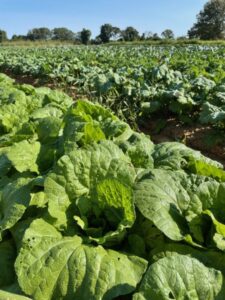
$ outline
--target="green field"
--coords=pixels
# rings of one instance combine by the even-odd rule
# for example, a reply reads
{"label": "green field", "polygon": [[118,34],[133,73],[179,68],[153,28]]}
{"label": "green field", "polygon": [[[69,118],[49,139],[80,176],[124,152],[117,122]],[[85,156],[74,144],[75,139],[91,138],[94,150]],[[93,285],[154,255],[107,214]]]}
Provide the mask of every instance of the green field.
{"label": "green field", "polygon": [[[224,168],[225,106],[225,47],[212,45],[164,46],[72,46],[32,48],[0,47],[0,268],[0,300],[102,300],[171,300],[225,300],[225,172]],[[193,148],[188,147],[192,142]]]}
{"label": "green field", "polygon": [[225,124],[225,75],[224,46],[204,45],[174,46],[97,46],[88,47],[82,46],[75,46],[34,48],[2,47],[0,53],[0,70],[15,78],[21,83],[25,82],[40,86],[44,85],[60,89],[71,95],[75,99],[86,98],[93,102],[97,102],[113,110],[117,116],[130,123],[133,128],[140,129],[152,135],[155,141],[162,139],[181,140],[193,147],[202,151],[225,164],[225,146],[223,137]]}
{"label": "green field", "polygon": [[[78,96],[82,95],[93,101],[97,101],[111,108],[116,112],[127,118],[132,117],[136,119],[141,114],[150,115],[158,112],[163,113],[168,112],[183,121],[188,121],[189,117],[193,118],[193,112],[203,111],[204,116],[197,114],[196,118],[204,123],[206,121],[216,124],[217,120],[212,120],[206,111],[210,111],[213,104],[220,110],[223,100],[225,87],[224,82],[225,75],[224,46],[192,46],[185,47],[161,46],[150,47],[146,46],[134,47],[85,47],[31,48],[1,48],[0,55],[0,70],[14,76],[29,77],[40,84],[46,84],[50,83],[68,90],[73,89]],[[218,126],[224,126],[220,123],[218,119]]]}

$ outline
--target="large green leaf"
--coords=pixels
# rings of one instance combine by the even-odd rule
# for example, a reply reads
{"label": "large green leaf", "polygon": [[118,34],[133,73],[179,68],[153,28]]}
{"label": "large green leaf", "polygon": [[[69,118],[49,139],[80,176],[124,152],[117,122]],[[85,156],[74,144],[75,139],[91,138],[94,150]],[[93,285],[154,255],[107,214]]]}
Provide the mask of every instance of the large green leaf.
{"label": "large green leaf", "polygon": [[33,299],[20,295],[19,295],[12,293],[6,291],[0,290],[0,299],[3,300],[31,300]]}
{"label": "large green leaf", "polygon": [[35,300],[44,299],[46,300],[71,299],[89,300],[112,299],[118,296],[128,294],[134,291],[142,276],[146,268],[147,262],[140,258],[111,250],[106,250],[100,246],[96,247],[82,244],[82,239],[77,236],[69,238],[62,238],[58,232],[52,226],[40,219],[33,222],[30,227],[25,233],[23,240],[23,244],[16,262],[16,270],[19,283],[23,291]]}
{"label": "large green leaf", "polygon": [[53,106],[47,105],[44,107],[40,107],[42,108],[37,109],[31,114],[31,118],[35,120],[40,119],[52,117],[54,118],[58,118],[63,117],[63,115],[62,111],[58,108],[57,108]]}
{"label": "large green leaf", "polygon": [[39,142],[35,142],[31,143],[25,140],[21,142],[17,143],[10,147],[6,154],[7,157],[17,171],[22,172],[29,171],[38,173],[38,167],[36,162],[40,151],[41,146]]}
{"label": "large green leaf", "polygon": [[51,143],[53,141],[59,136],[60,129],[62,124],[62,120],[56,117],[51,117],[53,116],[49,117],[48,117],[36,120],[35,124],[36,126],[36,131],[38,135],[39,141],[43,144]]}
{"label": "large green leaf", "polygon": [[[222,251],[225,251],[225,225],[217,221],[212,212],[208,210],[207,210],[202,213],[210,217],[212,224],[211,228],[211,232],[210,237],[208,242],[214,245],[216,245],[216,247]],[[212,242],[211,240],[212,238]]]}
{"label": "large green leaf", "polygon": [[198,151],[196,151],[188,147],[181,143],[173,142],[165,142],[167,143],[162,143],[155,146],[152,156],[154,160],[154,164],[155,168],[160,168],[174,170],[178,170],[182,169],[190,173],[192,173],[206,176],[210,176],[220,180],[225,181],[225,172],[223,169],[223,165],[204,156]]}
{"label": "large green leaf", "polygon": [[[152,249],[154,249],[160,245],[164,245],[166,238],[164,234],[148,219],[144,218],[138,211],[135,223],[129,231],[129,235],[128,238],[132,240],[132,238],[130,238],[130,234],[131,235],[137,236],[142,239],[145,245],[146,252]],[[136,246],[139,247],[139,245],[131,244],[130,240],[129,242],[130,246],[134,250]]]}
{"label": "large green leaf", "polygon": [[212,104],[208,102],[207,102],[202,105],[202,109],[199,120],[200,120],[201,123],[206,124],[222,125],[222,127],[224,127],[225,121],[225,106],[223,105],[220,107]]}
{"label": "large green leaf", "polygon": [[162,170],[153,170],[143,175],[142,179],[137,183],[135,191],[135,202],[138,208],[144,217],[153,222],[157,228],[161,230],[165,235],[174,240],[182,240],[188,232],[188,225],[182,213],[189,208],[190,198],[186,190],[180,183],[185,174],[181,172],[174,172]]}
{"label": "large green leaf", "polygon": [[83,145],[90,143],[94,141],[96,142],[107,139],[113,140],[114,139],[120,139],[124,137],[128,137],[132,132],[129,126],[125,123],[121,121],[108,110],[97,104],[92,103],[87,101],[77,101],[75,105],[69,110],[65,116],[64,138],[66,142],[76,142]]}
{"label": "large green leaf", "polygon": [[173,256],[163,258],[152,264],[146,273],[141,283],[138,293],[133,296],[133,300],[148,300],[152,299],[157,300],[168,300],[172,299],[177,300],[223,300],[225,297],[225,288],[224,279],[221,273],[214,269],[205,267],[204,265],[197,260],[183,255],[174,254]]}
{"label": "large green leaf", "polygon": [[203,176],[193,175],[188,175],[181,171],[175,171],[155,169],[155,170],[143,172],[136,186],[135,193],[135,202],[138,208],[144,217],[153,222],[157,228],[163,232],[166,236],[173,240],[179,241],[188,237],[190,233],[199,243],[204,243],[205,234],[207,234],[207,228],[202,215],[203,211],[208,209],[215,214],[219,221],[224,222],[224,218],[223,209],[225,202],[224,194],[225,190],[225,183],[219,183],[215,180]]}
{"label": "large green leaf", "polygon": [[39,179],[25,178],[21,177],[13,182],[7,184],[2,191],[0,201],[0,235],[7,229],[12,228],[22,217],[28,207],[29,207],[31,199],[31,191],[34,186],[39,184]]}
{"label": "large green leaf", "polygon": [[186,244],[176,243],[168,243],[163,242],[160,246],[154,248],[150,253],[150,258],[151,262],[155,262],[162,258],[167,257],[173,256],[175,254],[179,254],[184,255],[188,257],[195,258],[206,266],[210,268],[213,268],[222,272],[223,276],[225,276],[225,253],[221,251],[211,249],[207,249],[192,247]]}
{"label": "large green leaf", "polygon": [[37,94],[38,93],[42,93],[43,91],[44,97],[43,106],[48,105],[48,106],[50,105],[54,107],[59,108],[64,114],[68,108],[72,105],[73,101],[73,99],[66,94],[61,91],[57,90],[53,90],[46,88],[38,88],[40,89],[36,89]]}
{"label": "large green leaf", "polygon": [[152,157],[152,153],[154,149],[154,145],[151,141],[149,136],[142,134],[134,132],[127,140],[120,140],[119,139],[118,144],[123,151],[130,157],[133,164],[136,168],[153,168],[154,162]]}

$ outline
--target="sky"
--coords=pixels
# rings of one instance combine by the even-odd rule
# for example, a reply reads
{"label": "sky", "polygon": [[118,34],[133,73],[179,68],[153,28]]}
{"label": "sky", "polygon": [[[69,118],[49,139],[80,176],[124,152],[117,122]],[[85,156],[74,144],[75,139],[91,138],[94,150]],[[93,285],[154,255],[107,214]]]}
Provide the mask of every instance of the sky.
{"label": "sky", "polygon": [[176,36],[185,35],[192,25],[196,20],[196,16],[203,7],[207,0],[0,0],[0,29],[6,30],[9,38],[14,34],[27,34],[28,30],[37,27],[47,27],[51,29],[58,27],[66,27],[75,32],[79,32],[83,28],[87,28],[91,30],[94,37],[99,34],[99,29],[102,24],[109,23],[122,29],[128,26],[133,26],[141,33],[149,31],[159,33],[168,28],[173,30]]}

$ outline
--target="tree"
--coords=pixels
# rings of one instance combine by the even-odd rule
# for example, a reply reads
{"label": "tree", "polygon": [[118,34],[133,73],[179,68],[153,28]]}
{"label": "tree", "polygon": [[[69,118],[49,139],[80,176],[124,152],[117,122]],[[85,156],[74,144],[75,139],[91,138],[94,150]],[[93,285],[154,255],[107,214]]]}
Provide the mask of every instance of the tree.
{"label": "tree", "polygon": [[51,30],[45,27],[40,27],[42,28],[35,28],[31,30],[29,30],[27,35],[27,39],[32,40],[47,40],[51,39]]}
{"label": "tree", "polygon": [[193,26],[188,32],[189,39],[190,38],[199,38],[204,40],[217,39],[224,39],[225,37],[225,1],[223,0],[209,0],[205,5],[203,9],[197,16],[197,21]]}
{"label": "tree", "polygon": [[143,33],[142,36],[142,40],[151,40],[153,37],[153,32],[149,31],[147,31]]}
{"label": "tree", "polygon": [[52,39],[55,40],[67,41],[71,41],[75,39],[75,33],[72,31],[64,27],[60,27],[62,28],[54,28],[52,31]]}
{"label": "tree", "polygon": [[154,33],[152,37],[152,40],[156,41],[161,40],[161,39],[158,34],[159,33]]}
{"label": "tree", "polygon": [[88,44],[90,42],[91,34],[92,34],[90,30],[88,29],[83,28],[83,29],[80,33],[79,35],[80,37],[81,42],[84,44]]}
{"label": "tree", "polygon": [[0,30],[0,43],[2,43],[2,42],[7,40],[7,35],[6,31],[2,30]]}
{"label": "tree", "polygon": [[27,36],[25,35],[16,35],[14,34],[11,39],[12,41],[19,40],[27,40]]}
{"label": "tree", "polygon": [[108,43],[113,36],[115,32],[115,27],[114,27],[110,24],[106,24],[102,25],[100,29],[100,33],[99,37],[103,43]]}
{"label": "tree", "polygon": [[133,41],[139,39],[139,32],[133,27],[130,26],[128,27],[124,30],[122,32],[122,36],[125,41]]}
{"label": "tree", "polygon": [[122,37],[122,32],[120,28],[118,27],[113,27],[113,29],[111,39],[115,41],[120,40]]}
{"label": "tree", "polygon": [[91,43],[96,45],[100,45],[102,42],[101,38],[99,37],[101,36],[96,36],[95,39],[92,40]]}
{"label": "tree", "polygon": [[164,30],[161,34],[162,38],[167,39],[174,39],[174,34],[172,30],[171,29],[168,29]]}

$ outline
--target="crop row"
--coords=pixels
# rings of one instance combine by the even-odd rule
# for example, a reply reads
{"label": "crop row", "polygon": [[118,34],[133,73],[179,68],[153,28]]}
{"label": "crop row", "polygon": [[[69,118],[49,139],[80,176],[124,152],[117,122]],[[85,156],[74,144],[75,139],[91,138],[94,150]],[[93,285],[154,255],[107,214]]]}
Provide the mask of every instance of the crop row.
{"label": "crop row", "polygon": [[0,48],[0,69],[16,76],[26,75],[38,79],[43,82],[52,82],[66,89],[75,88],[76,95],[84,95],[90,99],[105,105],[115,111],[117,115],[130,121],[137,122],[138,118],[157,116],[174,116],[183,123],[190,123],[195,121],[205,124],[209,124],[223,129],[225,125],[225,76],[224,47],[193,46],[179,47],[180,46],[149,47],[145,46],[135,47],[73,47],[51,48]]}

